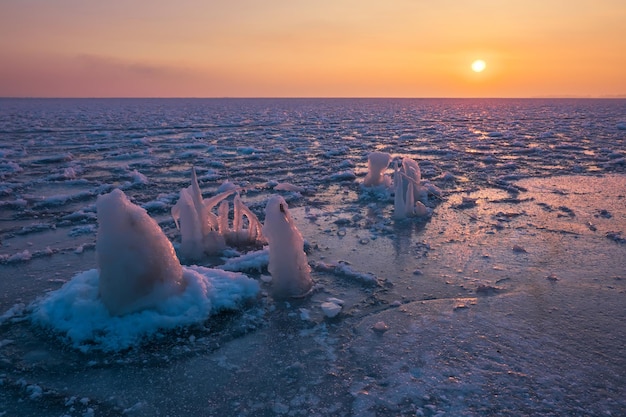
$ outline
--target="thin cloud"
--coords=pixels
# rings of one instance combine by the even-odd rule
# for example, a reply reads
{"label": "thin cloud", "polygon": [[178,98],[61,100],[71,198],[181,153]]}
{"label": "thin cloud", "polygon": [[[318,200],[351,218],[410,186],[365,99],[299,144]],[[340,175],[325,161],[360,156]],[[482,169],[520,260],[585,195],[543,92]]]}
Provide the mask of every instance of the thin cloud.
{"label": "thin cloud", "polygon": [[187,76],[193,75],[193,72],[184,68],[162,65],[158,65],[137,61],[129,61],[117,58],[90,54],[78,54],[75,58],[78,65],[79,69],[87,70],[91,73],[117,75],[124,75],[159,78],[165,78]]}

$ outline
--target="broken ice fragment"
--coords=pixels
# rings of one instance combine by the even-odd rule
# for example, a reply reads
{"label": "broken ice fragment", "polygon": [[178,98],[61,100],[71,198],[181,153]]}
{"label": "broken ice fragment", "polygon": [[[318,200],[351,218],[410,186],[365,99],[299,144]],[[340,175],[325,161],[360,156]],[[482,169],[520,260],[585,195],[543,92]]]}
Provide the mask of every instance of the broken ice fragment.
{"label": "broken ice fragment", "polygon": [[521,246],[517,245],[514,245],[512,249],[514,251],[512,252],[521,253],[527,253],[526,249]]}
{"label": "broken ice fragment", "polygon": [[389,326],[384,322],[383,321],[379,321],[372,326],[372,330],[378,333],[383,333],[389,330]]}
{"label": "broken ice fragment", "polygon": [[554,273],[552,273],[546,277],[547,280],[552,281],[557,281],[559,280],[558,276]]}
{"label": "broken ice fragment", "polygon": [[342,307],[341,305],[331,301],[328,301],[323,303],[320,305],[325,316],[329,318],[333,318],[337,316],[341,311]]}

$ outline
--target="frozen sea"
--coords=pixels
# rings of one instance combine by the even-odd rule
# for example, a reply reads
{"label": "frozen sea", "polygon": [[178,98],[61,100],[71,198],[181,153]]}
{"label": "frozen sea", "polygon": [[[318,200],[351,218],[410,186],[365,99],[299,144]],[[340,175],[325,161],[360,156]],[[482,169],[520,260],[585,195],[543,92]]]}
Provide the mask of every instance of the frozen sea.
{"label": "frozen sea", "polygon": [[[626,99],[0,99],[0,416],[520,416],[626,416]],[[169,212],[190,180],[194,166],[204,198],[215,195],[226,180],[244,188],[241,198],[263,222],[265,202],[274,194],[283,195],[304,239],[315,288],[306,298],[278,302],[269,295],[268,271],[262,264],[236,262],[261,248],[242,248],[196,262],[200,267],[219,268],[228,262],[261,286],[257,297],[194,322],[154,331],[124,349],[107,349],[98,344],[77,346],[56,329],[33,319],[36,306],[78,280],[88,278],[96,266],[96,197],[118,188],[156,220],[176,248],[181,237]],[[393,220],[393,195],[364,188],[368,154],[376,150],[417,160],[424,179],[443,191],[427,201],[434,214],[428,219]],[[328,318],[328,302],[341,311]]]}

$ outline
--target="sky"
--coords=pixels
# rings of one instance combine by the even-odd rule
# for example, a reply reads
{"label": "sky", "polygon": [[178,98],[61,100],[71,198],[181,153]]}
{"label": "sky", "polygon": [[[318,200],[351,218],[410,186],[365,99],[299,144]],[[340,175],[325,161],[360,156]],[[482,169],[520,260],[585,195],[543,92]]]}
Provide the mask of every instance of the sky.
{"label": "sky", "polygon": [[[197,0],[0,0],[0,97],[616,97],[626,97],[626,0]],[[482,73],[474,72],[470,64],[480,58],[487,64]]]}

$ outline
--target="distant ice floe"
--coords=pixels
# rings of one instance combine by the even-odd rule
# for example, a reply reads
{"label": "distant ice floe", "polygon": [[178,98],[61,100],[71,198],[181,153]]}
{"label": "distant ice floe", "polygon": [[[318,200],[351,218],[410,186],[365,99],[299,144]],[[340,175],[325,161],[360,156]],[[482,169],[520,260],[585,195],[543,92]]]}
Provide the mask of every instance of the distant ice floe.
{"label": "distant ice floe", "polygon": [[353,170],[344,170],[346,171],[342,171],[329,175],[326,180],[333,182],[338,181],[338,182],[343,181],[352,181],[356,179],[356,175]]}
{"label": "distant ice floe", "polygon": [[284,183],[278,183],[272,188],[276,191],[286,191],[293,192],[302,193],[306,192],[306,188],[294,185],[295,184],[288,183],[282,182]]}

